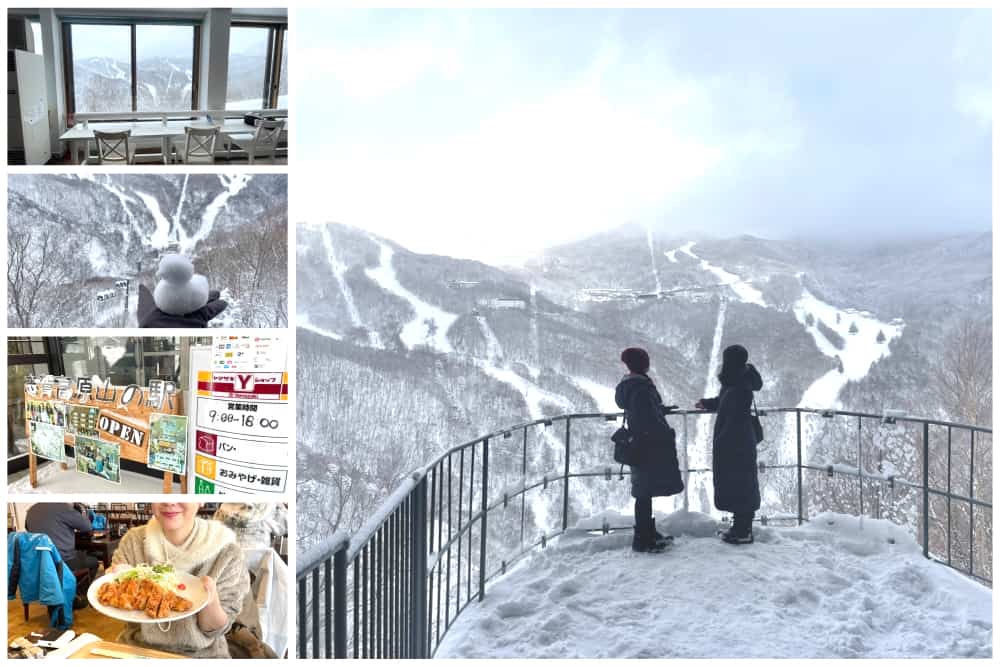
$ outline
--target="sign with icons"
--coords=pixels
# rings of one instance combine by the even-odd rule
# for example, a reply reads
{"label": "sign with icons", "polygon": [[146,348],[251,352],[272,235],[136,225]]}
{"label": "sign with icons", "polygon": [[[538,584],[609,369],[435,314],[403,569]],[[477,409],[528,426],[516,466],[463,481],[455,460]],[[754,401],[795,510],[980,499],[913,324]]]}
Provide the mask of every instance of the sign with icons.
{"label": "sign with icons", "polygon": [[267,335],[223,335],[213,337],[211,349],[200,348],[192,351],[191,395],[194,401],[189,438],[193,468],[192,491],[197,494],[253,493],[262,494],[279,494],[285,492],[290,465],[292,434],[292,422],[287,369],[287,347],[283,336]]}

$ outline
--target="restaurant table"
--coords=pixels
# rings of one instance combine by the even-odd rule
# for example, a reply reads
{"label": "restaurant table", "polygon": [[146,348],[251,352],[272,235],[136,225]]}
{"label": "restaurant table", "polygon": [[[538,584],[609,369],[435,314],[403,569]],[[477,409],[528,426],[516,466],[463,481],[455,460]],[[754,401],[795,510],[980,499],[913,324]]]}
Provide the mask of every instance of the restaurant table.
{"label": "restaurant table", "polygon": [[[248,125],[240,118],[231,118],[221,122],[182,120],[169,121],[165,124],[160,120],[125,121],[119,122],[78,122],[61,135],[60,140],[69,142],[71,159],[75,164],[86,164],[89,159],[90,142],[94,141],[94,129],[104,132],[120,132],[131,129],[130,143],[140,145],[157,140],[160,142],[164,165],[168,163],[171,140],[184,137],[186,125],[200,130],[218,126],[221,135],[228,137],[238,136],[251,137],[255,131],[255,127]],[[284,128],[287,132],[287,119]]]}
{"label": "restaurant table", "polygon": [[96,556],[103,562],[105,569],[110,568],[112,556],[120,541],[119,537],[112,537],[108,534],[98,534],[76,533],[75,548],[86,553],[92,553]]}

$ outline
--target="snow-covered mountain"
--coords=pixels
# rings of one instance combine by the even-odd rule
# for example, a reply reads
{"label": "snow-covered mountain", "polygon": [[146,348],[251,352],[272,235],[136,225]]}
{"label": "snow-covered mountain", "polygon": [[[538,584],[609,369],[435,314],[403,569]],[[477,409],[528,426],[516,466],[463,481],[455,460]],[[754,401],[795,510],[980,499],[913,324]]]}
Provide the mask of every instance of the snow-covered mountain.
{"label": "snow-covered mountain", "polygon": [[[208,276],[211,288],[223,291],[231,306],[213,325],[274,327],[286,323],[287,261],[287,178],[282,175],[211,174],[173,175],[133,175],[87,174],[78,175],[11,175],[8,190],[8,266],[19,270],[8,274],[8,321],[10,326],[135,326],[136,290],[139,282],[154,287],[157,261],[164,252],[178,251],[193,257],[197,270]],[[115,284],[129,279],[128,303],[123,289]],[[98,295],[109,290],[112,294],[99,300]]]}
{"label": "snow-covered mountain", "polygon": [[[647,348],[652,358],[651,373],[667,403],[690,407],[698,398],[716,394],[721,350],[733,343],[745,344],[765,381],[759,405],[854,409],[878,414],[893,408],[920,415],[970,421],[934,390],[934,367],[962,318],[987,315],[992,265],[989,237],[960,237],[886,247],[840,246],[803,241],[670,238],[630,226],[547,251],[521,268],[503,269],[473,261],[413,253],[389,241],[343,225],[299,225],[297,237],[298,304],[299,433],[300,533],[306,540],[333,524],[350,530],[405,475],[448,447],[504,426],[559,413],[614,411],[613,389],[622,373],[619,351],[630,344]],[[804,426],[805,460],[814,463],[857,463],[856,429],[818,418]],[[908,433],[866,432],[865,469],[915,474],[916,456]],[[603,470],[611,460],[607,426],[574,424],[574,467]],[[773,464],[795,462],[795,418],[765,417],[767,437],[760,459]],[[562,459],[562,436],[548,430],[532,443],[528,477],[539,478]],[[585,488],[572,497],[574,517],[628,506],[627,489],[609,499],[607,488]],[[711,465],[711,418],[690,418],[688,466],[702,469]],[[776,476],[766,483],[767,512],[788,512],[794,479]],[[713,513],[710,475],[691,475],[687,493],[692,510]],[[856,501],[830,485],[814,492],[835,503]],[[544,526],[559,507],[533,505],[535,525]],[[519,467],[521,462],[492,459],[491,465]],[[900,522],[909,508],[900,502]]]}
{"label": "snow-covered mountain", "polygon": [[[131,108],[130,62],[110,57],[77,58],[74,62],[74,86],[78,111],[119,111]],[[136,64],[138,81],[136,90],[138,111],[191,109],[192,79],[192,63],[190,53],[185,56],[139,58]],[[227,101],[237,105],[242,101],[255,102],[245,108],[259,108],[263,87],[262,59],[259,55],[231,54],[229,67]]]}

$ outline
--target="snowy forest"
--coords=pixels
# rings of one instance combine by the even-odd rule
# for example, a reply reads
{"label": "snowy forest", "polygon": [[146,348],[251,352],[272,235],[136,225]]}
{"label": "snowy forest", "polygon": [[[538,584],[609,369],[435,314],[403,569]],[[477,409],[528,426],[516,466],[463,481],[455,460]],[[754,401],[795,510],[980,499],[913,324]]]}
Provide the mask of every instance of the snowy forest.
{"label": "snowy forest", "polygon": [[166,175],[37,175],[19,174],[8,177],[8,327],[137,327],[138,285],[154,289],[160,255],[176,251],[192,257],[196,271],[207,276],[210,289],[219,290],[230,306],[209,325],[217,327],[279,327],[287,325],[287,179],[284,175],[208,174]]}
{"label": "snowy forest", "polygon": [[[336,531],[354,532],[403,479],[450,447],[506,426],[563,413],[617,412],[612,392],[624,369],[617,358],[622,348],[636,344],[650,351],[653,377],[665,402],[690,409],[700,397],[715,395],[720,349],[737,342],[745,346],[764,379],[759,407],[833,408],[883,415],[888,412],[991,427],[992,395],[992,259],[989,233],[870,245],[768,240],[747,236],[724,239],[673,238],[632,226],[548,250],[519,268],[500,268],[469,260],[413,253],[389,240],[333,223],[297,227],[298,417],[298,531],[300,551]],[[803,475],[806,514],[829,511],[889,518],[917,535],[920,494],[893,480],[921,482],[921,426],[900,422],[803,415],[803,462],[821,469]],[[992,446],[991,437],[956,431],[949,455],[946,428],[933,428],[930,441],[930,484],[991,502]],[[934,496],[931,503],[931,547],[991,578],[992,519],[987,512]],[[561,470],[563,433],[539,428],[530,434],[527,472],[521,472],[521,440],[501,441],[491,460],[491,490]],[[601,481],[574,481],[570,523],[611,510],[631,512],[627,484]],[[619,469],[611,460],[611,422],[574,423],[573,471]],[[762,417],[766,435],[758,458],[766,465],[795,464],[795,416],[775,413]],[[763,516],[796,516],[796,481],[794,469],[762,472]],[[711,465],[711,415],[688,417],[686,463],[694,469]],[[561,491],[548,488],[528,500],[534,538],[554,527],[561,508]],[[690,509],[714,516],[710,475],[691,475],[686,494]],[[867,478],[860,490],[857,478],[827,473],[860,468]],[[670,417],[680,446],[682,418]],[[968,552],[969,531],[974,530],[973,554]],[[663,510],[681,506],[678,496]]]}

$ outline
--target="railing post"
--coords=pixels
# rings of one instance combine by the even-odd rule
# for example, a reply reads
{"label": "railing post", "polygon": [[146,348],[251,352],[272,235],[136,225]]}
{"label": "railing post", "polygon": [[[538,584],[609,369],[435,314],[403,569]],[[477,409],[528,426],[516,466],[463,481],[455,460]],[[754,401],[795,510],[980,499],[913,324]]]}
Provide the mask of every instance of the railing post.
{"label": "railing post", "polygon": [[333,658],[338,659],[347,659],[347,553],[350,543],[345,541],[339,550],[335,552],[333,560],[333,614],[334,618],[333,639]]}
{"label": "railing post", "polygon": [[410,657],[420,659],[428,658],[426,640],[427,618],[426,581],[427,567],[426,528],[427,516],[426,499],[427,489],[426,476],[423,474],[411,494],[413,499],[410,521],[411,567],[410,578],[412,583],[409,615],[412,623],[409,652]]}
{"label": "railing post", "polygon": [[567,417],[566,424],[564,462],[564,490],[562,520],[562,529],[565,533],[568,527],[570,468],[570,441],[571,419]]}
{"label": "railing post", "polygon": [[479,597],[480,603],[484,598],[485,592],[486,570],[487,531],[488,497],[489,465],[489,438],[483,439],[483,463],[481,499],[481,514],[480,556],[479,579]]}
{"label": "railing post", "polygon": [[688,415],[686,411],[682,416],[683,421],[682,425],[683,429],[683,459],[684,470],[683,483],[684,487],[683,496],[683,509],[686,513],[689,509],[689,483],[690,471],[689,454],[688,431]]}
{"label": "railing post", "polygon": [[[301,575],[298,580],[298,622],[297,626],[298,636],[298,652],[297,657],[302,658],[309,658],[308,652],[309,628],[307,617],[307,575]],[[318,630],[313,629],[314,632]]]}
{"label": "railing post", "polygon": [[803,479],[802,454],[801,409],[796,408],[796,441],[797,463],[797,483],[798,525],[802,524],[804,518],[803,509]]}
{"label": "railing post", "polygon": [[929,423],[925,421],[923,425],[923,473],[922,475],[923,483],[923,555],[929,558]]}

